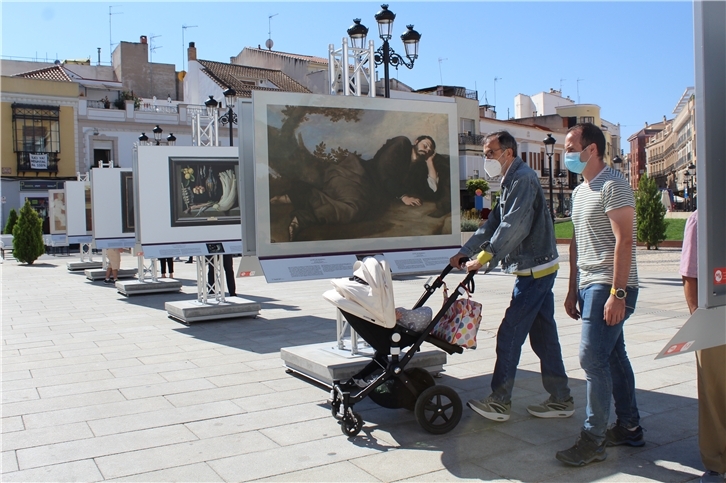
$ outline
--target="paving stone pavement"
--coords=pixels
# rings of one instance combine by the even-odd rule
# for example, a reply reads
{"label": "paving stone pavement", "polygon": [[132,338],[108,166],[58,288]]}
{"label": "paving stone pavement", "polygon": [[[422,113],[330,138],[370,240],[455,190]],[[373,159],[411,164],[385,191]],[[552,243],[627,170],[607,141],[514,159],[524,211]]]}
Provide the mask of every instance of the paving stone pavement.
{"label": "paving stone pavement", "polygon": [[[637,250],[642,288],[635,313],[625,324],[626,343],[636,374],[638,397],[647,444],[643,448],[610,447],[606,461],[581,468],[567,468],[553,457],[556,451],[573,445],[584,418],[585,383],[578,359],[580,324],[566,317],[562,306],[567,286],[567,246],[559,246],[564,263],[555,285],[557,316],[564,357],[576,405],[575,416],[560,421],[531,418],[525,406],[545,399],[536,356],[525,343],[513,394],[512,417],[506,424],[487,421],[466,408],[460,424],[448,434],[432,435],[419,428],[411,411],[380,408],[367,399],[355,407],[366,423],[358,438],[347,439],[330,413],[327,390],[286,372],[279,355],[280,348],[335,340],[334,308],[322,299],[328,280],[267,284],[262,277],[238,279],[238,293],[262,305],[260,317],[185,325],[166,317],[165,301],[195,299],[195,266],[177,262],[174,272],[183,283],[182,293],[123,297],[111,287],[66,270],[66,263],[78,258],[44,256],[30,267],[9,259],[2,264],[2,481],[231,481],[445,481],[468,480],[515,481],[691,481],[702,473],[697,444],[697,399],[694,354],[687,354],[656,361],[654,357],[689,317],[677,271],[680,249]],[[495,359],[495,331],[509,301],[513,278],[497,272],[478,276],[475,298],[485,305],[478,349],[449,357],[440,383],[453,387],[463,400],[486,397]],[[421,294],[427,277],[409,277],[393,282],[397,306],[411,307]],[[121,266],[134,267],[134,259],[125,254]]]}

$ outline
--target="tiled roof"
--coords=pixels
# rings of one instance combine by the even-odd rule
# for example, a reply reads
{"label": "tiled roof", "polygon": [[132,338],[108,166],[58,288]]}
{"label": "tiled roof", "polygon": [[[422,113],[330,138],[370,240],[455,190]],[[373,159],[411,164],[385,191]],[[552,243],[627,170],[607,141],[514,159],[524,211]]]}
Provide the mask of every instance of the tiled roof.
{"label": "tiled roof", "polygon": [[[311,91],[304,86],[280,71],[276,70],[230,64],[204,60],[197,60],[204,68],[204,72],[221,87],[225,89],[230,86],[237,92],[237,96],[242,97],[251,97],[251,90],[278,91],[304,93],[311,93]],[[243,82],[251,79],[260,79],[269,81],[280,89],[276,89],[260,86],[251,86]]]}
{"label": "tiled roof", "polygon": [[66,82],[73,82],[73,81],[63,68],[57,64],[53,66],[18,74],[13,77],[20,77],[33,79]]}
{"label": "tiled roof", "polygon": [[246,50],[255,51],[263,53],[270,55],[291,58],[291,59],[304,60],[311,62],[323,64],[328,64],[328,59],[315,56],[312,56],[275,51],[265,49],[250,47],[246,47]]}

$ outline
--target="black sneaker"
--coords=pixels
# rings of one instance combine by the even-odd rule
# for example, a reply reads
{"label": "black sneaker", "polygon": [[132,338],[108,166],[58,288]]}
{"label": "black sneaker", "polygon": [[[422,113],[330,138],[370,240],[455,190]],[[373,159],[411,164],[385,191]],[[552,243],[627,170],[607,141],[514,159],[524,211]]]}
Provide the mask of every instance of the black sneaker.
{"label": "black sneaker", "polygon": [[607,446],[630,445],[628,446],[639,447],[645,445],[643,428],[639,426],[632,431],[620,425],[619,421],[606,431],[606,440]]}
{"label": "black sneaker", "polygon": [[105,279],[104,282],[106,284],[110,284],[114,283],[113,280],[109,279]]}
{"label": "black sneaker", "polygon": [[566,464],[573,466],[583,466],[592,462],[597,462],[605,460],[607,456],[605,449],[606,445],[605,441],[598,445],[591,435],[584,431],[582,431],[574,446],[566,450],[560,451],[556,453],[556,459]]}

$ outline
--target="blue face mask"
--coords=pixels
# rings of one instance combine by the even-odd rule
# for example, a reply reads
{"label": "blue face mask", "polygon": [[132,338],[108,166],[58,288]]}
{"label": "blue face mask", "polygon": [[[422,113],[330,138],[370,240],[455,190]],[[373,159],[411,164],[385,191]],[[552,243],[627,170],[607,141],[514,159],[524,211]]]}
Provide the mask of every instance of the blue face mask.
{"label": "blue face mask", "polygon": [[581,153],[575,152],[564,153],[564,162],[565,166],[569,171],[577,174],[581,174],[584,170],[586,166],[589,159],[585,162],[581,161]]}

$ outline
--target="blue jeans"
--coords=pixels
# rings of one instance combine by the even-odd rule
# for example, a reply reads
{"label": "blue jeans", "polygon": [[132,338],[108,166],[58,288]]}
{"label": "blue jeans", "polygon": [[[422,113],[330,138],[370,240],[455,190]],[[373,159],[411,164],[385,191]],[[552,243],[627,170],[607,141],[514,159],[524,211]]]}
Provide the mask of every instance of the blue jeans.
{"label": "blue jeans", "polygon": [[540,365],[544,389],[557,401],[564,401],[571,397],[562,357],[554,314],[554,296],[552,290],[557,273],[554,273],[537,279],[531,276],[518,276],[514,286],[511,302],[497,333],[497,358],[491,383],[492,397],[502,402],[510,402],[516,371],[520,358],[522,346],[529,334],[531,347],[540,360]]}
{"label": "blue jeans", "polygon": [[583,428],[600,444],[604,439],[609,417],[611,394],[615,403],[615,411],[620,424],[629,428],[639,426],[639,414],[636,403],[634,374],[625,349],[623,329],[624,322],[634,311],[638,295],[638,288],[627,287],[625,320],[617,325],[608,326],[604,319],[604,306],[610,295],[610,285],[595,284],[579,290],[579,302],[582,319],[582,328],[580,350],[580,364],[586,374],[587,388],[587,396],[586,419]]}

